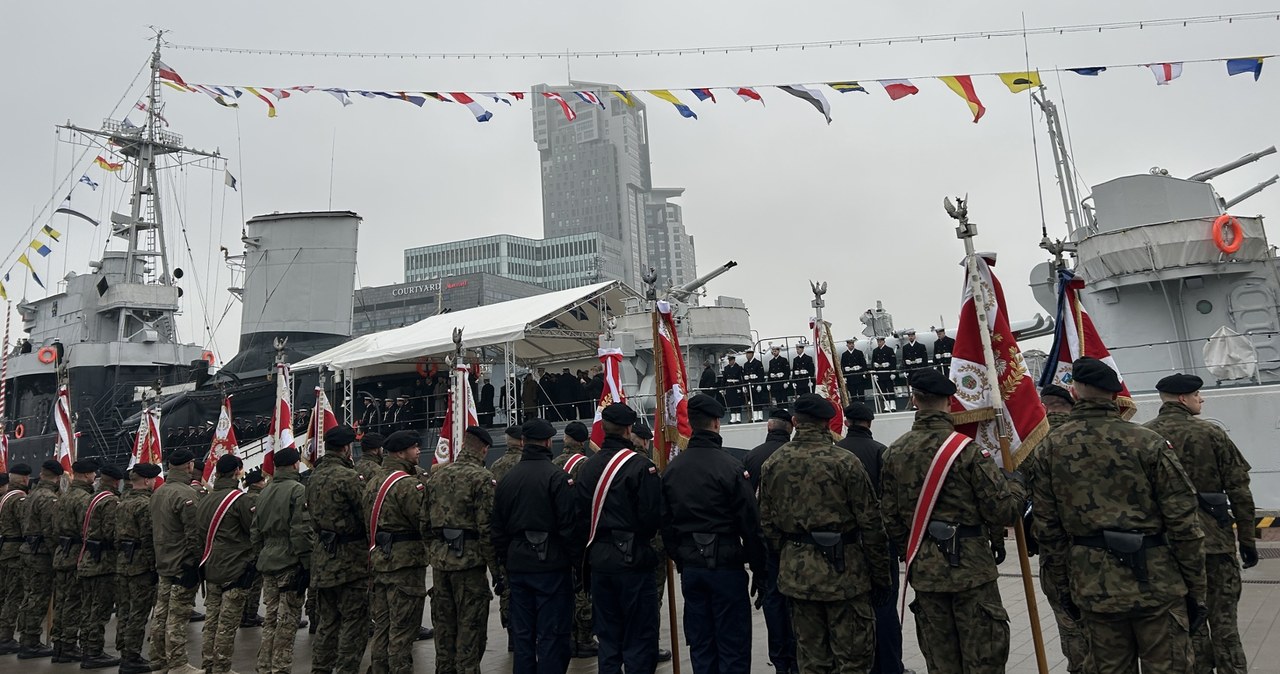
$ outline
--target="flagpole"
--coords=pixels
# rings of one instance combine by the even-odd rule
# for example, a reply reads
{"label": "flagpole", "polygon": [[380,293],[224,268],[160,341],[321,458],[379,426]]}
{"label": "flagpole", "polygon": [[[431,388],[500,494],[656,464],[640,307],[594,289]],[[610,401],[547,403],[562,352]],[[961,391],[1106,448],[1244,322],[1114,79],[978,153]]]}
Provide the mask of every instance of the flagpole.
{"label": "flagpole", "polygon": [[[1000,386],[991,339],[987,308],[989,300],[982,282],[973,240],[976,235],[976,226],[967,219],[967,199],[957,198],[957,206],[953,206],[948,198],[944,200],[944,205],[949,214],[959,222],[955,233],[964,243],[966,254],[966,267],[969,278],[969,285],[974,295],[974,305],[986,368],[986,376],[999,436],[999,447],[1003,465],[1010,470],[1015,468],[1010,447],[1011,441],[1011,425]],[[1015,524],[1014,528],[1016,545],[1039,674],[1049,673],[1034,584],[1032,578],[1025,534],[1022,526]]]}
{"label": "flagpole", "polygon": [[[660,472],[666,470],[669,442],[664,418],[666,386],[664,379],[664,350],[659,329],[657,282],[657,274],[651,269],[642,277],[648,288],[645,296],[652,304],[651,319],[655,380],[654,445],[653,452],[655,462]],[[666,584],[673,674],[680,674],[681,662],[676,605],[675,600],[674,564],[668,554],[665,561],[666,569]]]}
{"label": "flagpole", "polygon": [[451,376],[453,385],[452,398],[452,413],[450,447],[450,461],[456,460],[460,450],[467,420],[467,407],[464,395],[464,387],[470,387],[467,379],[469,372],[458,367],[463,364],[462,341],[463,328],[454,328],[453,333],[453,339],[455,346],[453,369]]}

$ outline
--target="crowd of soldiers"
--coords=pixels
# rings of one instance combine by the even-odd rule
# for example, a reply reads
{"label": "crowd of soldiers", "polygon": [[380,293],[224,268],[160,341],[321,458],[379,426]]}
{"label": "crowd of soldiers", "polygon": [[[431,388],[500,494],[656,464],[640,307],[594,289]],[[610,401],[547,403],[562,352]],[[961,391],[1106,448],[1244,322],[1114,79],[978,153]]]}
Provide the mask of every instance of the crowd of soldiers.
{"label": "crowd of soldiers", "polygon": [[[0,584],[0,654],[133,672],[229,673],[237,634],[258,591],[265,609],[255,667],[260,674],[290,673],[303,602],[314,602],[313,672],[357,673],[367,650],[373,672],[414,672],[412,649],[428,599],[435,633],[435,671],[477,674],[487,646],[489,611],[495,595],[516,672],[565,672],[573,657],[595,657],[600,673],[653,673],[660,659],[659,616],[668,564],[675,566],[684,601],[684,634],[695,674],[751,672],[752,606],[764,610],[770,664],[779,672],[904,672],[898,611],[900,561],[908,557],[917,640],[931,673],[1002,673],[1009,659],[1010,623],[997,583],[1007,527],[1019,525],[1030,501],[1044,593],[1053,606],[1070,672],[1179,672],[1246,671],[1236,620],[1241,570],[1257,563],[1247,463],[1222,429],[1201,420],[1200,378],[1174,374],[1157,385],[1164,405],[1145,427],[1122,420],[1115,396],[1122,388],[1114,370],[1097,360],[1074,363],[1072,391],[1050,386],[1041,392],[1052,430],[1018,472],[1001,469],[989,449],[958,436],[948,408],[956,386],[935,368],[918,369],[910,378],[913,429],[886,447],[872,437],[873,409],[856,401],[843,410],[850,432],[836,443],[828,429],[836,410],[825,398],[807,391],[769,415],[766,441],[750,451],[725,447],[719,430],[728,410],[711,395],[697,394],[687,402],[692,437],[661,472],[650,454],[653,435],[625,403],[603,409],[599,446],[580,421],[563,428],[564,451],[553,457],[554,426],[538,416],[506,429],[506,452],[485,468],[493,438],[483,427],[468,427],[455,460],[422,470],[418,433],[365,434],[358,464],[353,459],[356,431],[343,425],[324,434],[325,452],[304,482],[295,448],[276,451],[274,476],[246,475],[236,456],[219,457],[206,487],[187,449],[171,451],[163,481],[160,466],[139,463],[128,469],[76,460],[66,485],[63,465],[47,460],[36,477],[26,464],[11,465],[0,492],[0,572],[23,581]],[[198,590],[206,613],[198,667],[188,659],[187,633]],[[105,651],[105,627],[117,615],[116,656]],[[927,521],[919,521],[919,502],[933,500]],[[935,457],[947,451],[950,463],[937,472]],[[42,622],[52,604],[48,646]],[[142,657],[149,615],[149,658]]]}

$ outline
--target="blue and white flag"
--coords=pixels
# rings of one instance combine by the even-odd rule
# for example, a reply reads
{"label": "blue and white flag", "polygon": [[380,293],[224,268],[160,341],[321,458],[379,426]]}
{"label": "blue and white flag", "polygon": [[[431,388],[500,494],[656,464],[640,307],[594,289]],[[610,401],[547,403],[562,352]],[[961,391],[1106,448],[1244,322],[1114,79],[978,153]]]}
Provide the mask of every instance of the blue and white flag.
{"label": "blue and white flag", "polygon": [[88,175],[84,175],[80,178],[79,183],[88,185],[92,190],[96,191],[100,184],[92,180]]}

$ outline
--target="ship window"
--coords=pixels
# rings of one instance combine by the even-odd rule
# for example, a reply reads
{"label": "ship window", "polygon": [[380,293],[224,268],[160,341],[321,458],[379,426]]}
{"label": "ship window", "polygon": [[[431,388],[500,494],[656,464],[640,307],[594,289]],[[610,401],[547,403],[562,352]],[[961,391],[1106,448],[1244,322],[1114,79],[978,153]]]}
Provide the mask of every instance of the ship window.
{"label": "ship window", "polygon": [[1196,303],[1196,309],[1199,313],[1208,315],[1207,314],[1211,313],[1213,309],[1213,305],[1210,301],[1206,300],[1201,300]]}

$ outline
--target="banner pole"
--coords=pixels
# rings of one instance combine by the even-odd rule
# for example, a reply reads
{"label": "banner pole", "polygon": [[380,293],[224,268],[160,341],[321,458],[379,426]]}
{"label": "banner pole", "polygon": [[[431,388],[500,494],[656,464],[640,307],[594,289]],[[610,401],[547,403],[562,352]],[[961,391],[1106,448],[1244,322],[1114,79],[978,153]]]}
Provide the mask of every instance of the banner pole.
{"label": "banner pole", "polygon": [[[669,443],[666,424],[664,419],[666,386],[664,379],[664,349],[660,337],[656,282],[656,274],[651,270],[643,277],[647,285],[647,299],[652,302],[651,321],[655,374],[654,459],[659,471],[666,471]],[[675,590],[675,571],[674,564],[669,555],[665,555],[666,585],[673,674],[681,674],[681,663]]]}

